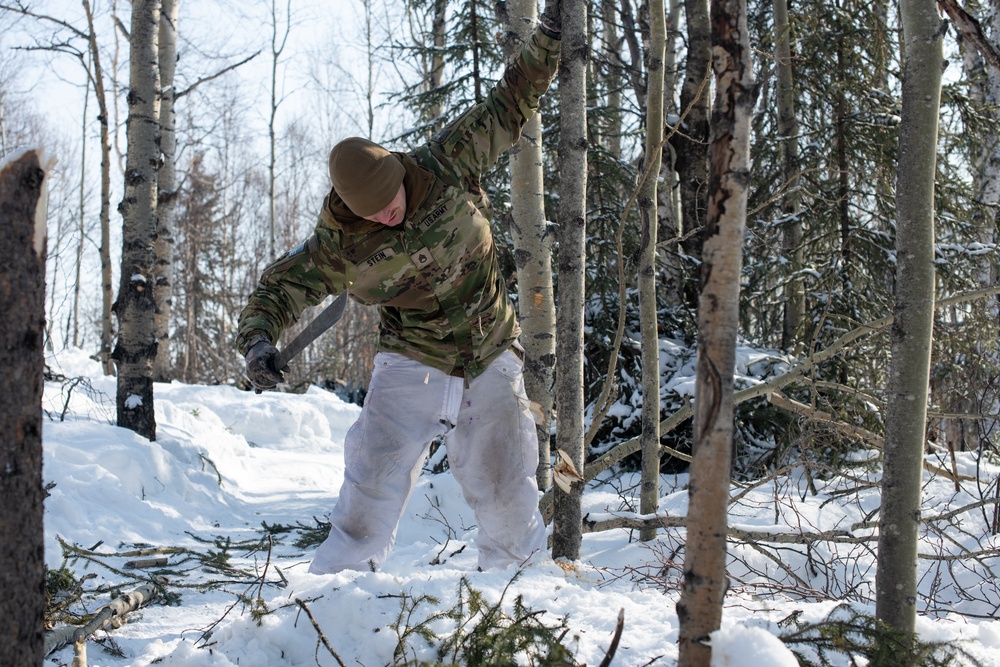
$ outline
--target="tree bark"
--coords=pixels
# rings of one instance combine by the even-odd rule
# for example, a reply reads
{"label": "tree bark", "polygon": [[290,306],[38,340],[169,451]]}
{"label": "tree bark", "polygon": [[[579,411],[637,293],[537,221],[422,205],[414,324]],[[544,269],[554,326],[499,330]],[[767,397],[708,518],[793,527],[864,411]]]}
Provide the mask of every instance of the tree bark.
{"label": "tree bark", "polygon": [[278,98],[277,87],[277,75],[279,61],[286,45],[290,33],[291,21],[291,0],[286,1],[286,23],[284,33],[279,39],[279,31],[276,0],[271,0],[271,53],[272,57],[270,73],[270,100],[268,129],[269,151],[268,181],[269,187],[269,256],[271,261],[277,258],[276,241],[277,232],[276,209],[276,118],[278,108],[282,100]]}
{"label": "tree bark", "polygon": [[[658,219],[658,245],[671,244],[657,255],[662,283],[660,292],[667,305],[672,308],[679,308],[683,306],[685,274],[684,262],[679,251],[678,239],[681,235],[675,152],[672,142],[668,141],[662,147],[660,186],[657,191],[658,205],[657,209]],[[664,89],[669,96],[664,99],[664,112],[668,113],[677,75],[677,25],[682,0],[667,0],[669,10],[666,14],[666,36],[664,70]]]}
{"label": "tree bark", "polygon": [[792,65],[791,28],[788,18],[788,0],[773,0],[775,31],[775,54],[778,84],[777,99],[778,125],[782,179],[787,189],[781,200],[782,219],[782,251],[786,261],[784,274],[784,305],[782,339],[782,350],[793,352],[798,352],[805,309],[804,287],[799,273],[802,268],[802,223],[799,217],[801,209],[798,187],[799,160],[798,127],[795,104],[795,89]]}
{"label": "tree bark", "polygon": [[[658,316],[656,289],[656,250],[658,225],[657,204],[657,178],[660,172],[664,126],[664,63],[666,35],[664,0],[649,0],[650,37],[649,50],[646,56],[647,88],[645,156],[644,172],[646,176],[639,197],[641,224],[638,275],[640,314],[643,405],[641,415],[641,439],[642,461],[640,511],[644,514],[653,514],[658,510],[660,455],[659,451],[660,383]],[[656,527],[640,530],[640,539],[646,541],[656,538]]]}
{"label": "tree bark", "polygon": [[[555,361],[555,309],[552,273],[552,238],[549,234],[545,214],[541,114],[536,112],[523,128],[520,140],[510,151],[511,193],[511,228],[517,272],[519,316],[522,331],[521,342],[525,350],[525,388],[535,416],[539,450],[539,464],[536,477],[540,489],[547,489],[551,484],[550,434],[552,423],[553,389]],[[516,56],[525,40],[531,36],[537,7],[534,0],[510,0],[503,21],[508,34],[504,47],[508,59]]]}
{"label": "tree bark", "polygon": [[621,62],[620,50],[623,46],[623,42],[618,33],[618,23],[615,16],[619,3],[614,0],[601,0],[602,28],[604,40],[602,50],[602,58],[608,63],[605,75],[607,118],[605,127],[601,131],[601,140],[609,154],[615,159],[621,159],[622,119],[622,90],[624,81],[616,64]]}
{"label": "tree bark", "polygon": [[109,113],[104,85],[104,73],[101,63],[94,24],[93,15],[89,0],[82,0],[88,22],[88,46],[91,57],[93,83],[99,111],[101,158],[100,242],[99,251],[101,266],[101,283],[102,305],[100,359],[105,375],[113,375],[115,370],[111,355],[114,342],[112,315],[113,301],[113,280],[110,250],[110,189],[111,145],[109,129]]}
{"label": "tree bark", "polygon": [[755,91],[748,33],[745,0],[716,0],[712,5],[712,44],[716,91],[711,122],[709,188],[698,317],[699,335],[694,415],[693,451],[683,589],[677,607],[679,622],[679,667],[709,667],[712,652],[705,639],[720,626],[726,586],[726,534],[733,440],[733,383],[739,310],[739,293],[750,164],[749,145]]}
{"label": "tree bark", "polygon": [[117,400],[117,423],[153,441],[156,435],[152,373],[157,344],[153,329],[157,175],[160,159],[159,132],[159,75],[157,61],[157,37],[160,8],[159,0],[133,0],[130,43],[130,87],[128,96],[127,145],[124,198],[118,208],[123,217],[123,244],[121,279],[115,310],[120,323],[120,334],[113,355],[118,367]]}
{"label": "tree bark", "polygon": [[124,620],[128,614],[141,608],[160,596],[160,590],[165,580],[160,577],[153,577],[154,581],[143,585],[130,592],[120,596],[98,610],[84,626],[66,626],[58,628],[46,634],[44,640],[44,652],[46,656],[72,642],[85,647],[87,638],[103,629],[119,627],[115,622]]}
{"label": "tree bark", "polygon": [[0,665],[41,665],[43,657],[43,620],[45,601],[45,563],[44,559],[41,398],[43,389],[45,308],[44,300],[46,240],[45,174],[36,151],[27,151],[0,162],[0,245],[7,251],[0,275],[0,312],[4,312],[4,324],[0,329],[0,396],[4,397],[4,409],[0,411],[0,591],[0,626],[5,641],[0,642]]}
{"label": "tree bark", "polygon": [[[559,252],[558,256],[559,288],[556,322],[558,356],[556,363],[556,402],[559,407],[556,447],[566,453],[578,471],[582,471],[584,464],[584,383],[583,364],[586,240],[587,134],[587,71],[589,56],[587,25],[588,5],[582,0],[562,0],[562,56],[559,69],[559,91],[560,131],[559,150],[560,172],[558,226]],[[558,559],[579,560],[582,539],[582,483],[573,483],[570,494],[556,488],[552,556]]]}
{"label": "tree bark", "polygon": [[156,239],[154,335],[157,341],[157,351],[153,371],[154,381],[167,382],[172,378],[172,369],[169,339],[169,328],[172,316],[173,296],[173,277],[175,234],[175,215],[177,195],[176,159],[175,94],[174,77],[177,58],[177,32],[180,0],[162,0],[161,14],[158,33],[158,63],[160,78],[161,101],[159,117],[160,133],[160,145],[163,162],[158,175],[157,200],[157,230]]}
{"label": "tree bark", "polygon": [[[434,8],[432,20],[432,38],[434,47],[428,81],[428,92],[437,90],[442,86],[445,67],[445,50],[447,33],[446,28],[447,0],[434,0]],[[444,124],[444,106],[443,99],[430,107],[428,120],[432,123],[430,131],[431,135],[436,134]],[[524,37],[519,31],[515,25],[507,29]],[[515,11],[515,16],[522,15]],[[534,16],[533,12],[529,15]]]}
{"label": "tree bark", "polygon": [[888,401],[876,581],[876,617],[890,626],[913,637],[915,630],[917,590],[917,545],[919,536],[921,487],[934,308],[934,190],[943,51],[943,27],[934,0],[915,0],[901,4],[904,50],[899,168],[897,179],[896,284],[889,378],[886,393]]}
{"label": "tree bark", "polygon": [[[985,246],[997,243],[998,232],[996,211],[1000,205],[1000,153],[995,149],[1000,143],[1000,134],[991,123],[982,129],[984,133],[978,141],[978,151],[973,154],[971,169],[973,175],[974,199],[979,205],[972,216],[979,242]],[[990,365],[977,364],[959,378],[951,376],[935,377],[932,372],[932,403],[954,413],[964,414],[976,411],[974,406],[983,401],[988,401]],[[1000,70],[988,64],[977,43],[969,43],[963,35],[959,41],[963,62],[963,72],[970,87],[970,95],[975,105],[985,108],[995,108],[1000,101]],[[982,446],[983,440],[993,438],[997,427],[955,416],[941,419],[940,434],[950,449],[976,451]],[[997,283],[997,267],[992,257],[984,257],[978,262],[977,283],[984,287]],[[986,23],[991,41],[995,44],[1000,36],[1000,12],[991,11]],[[996,359],[995,346],[988,336],[972,343],[985,356]],[[984,312],[993,323],[997,323],[1000,309],[995,299]],[[963,319],[967,316],[960,311],[954,315]],[[963,348],[954,355],[965,353]]]}
{"label": "tree bark", "polygon": [[[682,236],[693,233],[682,245],[685,253],[697,259],[701,257],[701,249],[706,231],[698,231],[705,223],[705,207],[709,166],[707,147],[710,108],[709,85],[704,85],[711,65],[711,26],[709,20],[709,0],[684,0],[687,30],[688,51],[686,61],[686,71],[680,98],[681,110],[690,110],[684,120],[683,131],[677,135],[677,163],[680,191]],[[693,289],[686,289],[684,302],[694,304],[697,300]],[[693,285],[695,280],[688,280],[687,285]]]}

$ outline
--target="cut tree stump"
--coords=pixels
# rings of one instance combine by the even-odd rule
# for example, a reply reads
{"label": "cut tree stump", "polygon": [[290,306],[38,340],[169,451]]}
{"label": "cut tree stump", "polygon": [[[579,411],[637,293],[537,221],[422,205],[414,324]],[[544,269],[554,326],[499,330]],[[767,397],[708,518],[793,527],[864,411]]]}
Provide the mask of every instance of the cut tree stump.
{"label": "cut tree stump", "polygon": [[23,150],[0,158],[0,312],[4,315],[0,333],[0,394],[4,403],[0,415],[0,592],[0,637],[0,665],[41,665],[43,658],[43,630],[45,602],[45,566],[44,557],[41,398],[44,381],[44,305],[46,232],[45,213],[45,166],[39,150]]}

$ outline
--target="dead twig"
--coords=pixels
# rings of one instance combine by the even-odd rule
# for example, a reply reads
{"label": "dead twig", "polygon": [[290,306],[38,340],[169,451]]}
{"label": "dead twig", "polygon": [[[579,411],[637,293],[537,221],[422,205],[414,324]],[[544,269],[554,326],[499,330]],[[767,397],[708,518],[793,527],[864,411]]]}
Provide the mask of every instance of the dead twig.
{"label": "dead twig", "polygon": [[604,658],[598,667],[609,667],[617,650],[624,628],[624,608],[621,608],[618,615],[618,618],[616,627],[611,644]]}
{"label": "dead twig", "polygon": [[343,661],[332,647],[323,632],[319,625],[304,601],[299,598],[295,598],[296,603],[305,613],[309,619],[317,633],[320,641],[341,667],[347,667]]}

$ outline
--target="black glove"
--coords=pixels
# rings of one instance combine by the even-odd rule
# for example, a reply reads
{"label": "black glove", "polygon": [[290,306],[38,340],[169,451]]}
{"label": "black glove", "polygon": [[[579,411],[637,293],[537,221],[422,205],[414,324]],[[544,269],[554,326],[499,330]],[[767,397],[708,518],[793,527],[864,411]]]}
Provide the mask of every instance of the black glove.
{"label": "black glove", "polygon": [[542,13],[539,18],[539,26],[542,32],[553,39],[560,39],[561,35],[561,0],[546,0]]}
{"label": "black glove", "polygon": [[245,355],[246,367],[246,375],[258,393],[275,388],[283,379],[282,371],[288,371],[287,366],[280,370],[274,368],[275,359],[278,353],[277,349],[266,337],[261,335],[252,339]]}

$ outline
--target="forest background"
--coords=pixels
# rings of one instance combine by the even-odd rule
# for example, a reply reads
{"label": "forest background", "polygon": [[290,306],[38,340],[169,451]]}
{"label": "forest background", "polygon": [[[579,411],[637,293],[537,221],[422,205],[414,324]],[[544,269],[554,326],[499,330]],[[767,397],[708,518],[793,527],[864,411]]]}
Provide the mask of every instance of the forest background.
{"label": "forest background", "polygon": [[[174,183],[161,189],[162,269],[169,293],[156,363],[156,379],[206,384],[239,383],[243,362],[230,344],[239,310],[263,267],[307,236],[328,185],[325,156],[330,146],[344,136],[361,134],[400,150],[427,138],[446,119],[481,97],[503,65],[502,5],[439,2],[355,3],[351,22],[319,3],[214,4],[215,13],[179,4],[174,92]],[[736,407],[734,477],[753,480],[793,464],[819,476],[857,464],[857,451],[879,445],[885,423],[889,341],[895,271],[896,182],[901,79],[899,22],[894,5],[843,1],[792,6],[790,30],[776,30],[775,3],[748,3],[756,82],[739,316],[741,337],[765,353],[736,389],[753,389],[802,360],[823,358],[783,391],[752,391]],[[110,192],[103,203],[120,201],[125,159],[127,6],[40,2],[0,5],[0,134],[3,154],[23,145],[43,145],[60,160],[50,182],[47,338],[49,348],[83,347],[107,363],[115,331],[109,303],[121,241],[102,206],[98,141],[104,119],[109,131]],[[586,452],[589,463],[639,435],[643,400],[637,265],[643,234],[637,185],[643,170],[650,69],[648,8],[625,1],[593,3],[588,19],[584,399],[590,427]],[[996,108],[1000,75],[951,27],[947,31],[935,196],[937,310],[930,389],[928,447],[994,457],[997,377],[995,280],[997,207],[1000,187]],[[705,151],[712,86],[705,63],[690,57],[701,45],[685,4],[669,4],[664,93],[666,131],[655,211],[658,284],[655,315],[660,351],[660,416],[670,418],[689,406],[690,386],[672,380],[695,356],[696,312],[708,169]],[[304,355],[291,374],[293,389],[317,383],[360,401],[375,340],[373,314],[353,307],[342,325]],[[558,82],[541,107],[546,219],[558,219],[560,180]],[[495,230],[507,276],[518,275],[509,173],[501,164],[485,185],[495,209]],[[663,469],[683,468],[691,450],[691,422],[679,418],[665,426],[660,443],[673,452]],[[969,4],[989,38],[1000,34],[996,6]],[[982,498],[997,494],[996,480],[982,480]],[[775,56],[789,37],[789,58]]]}

